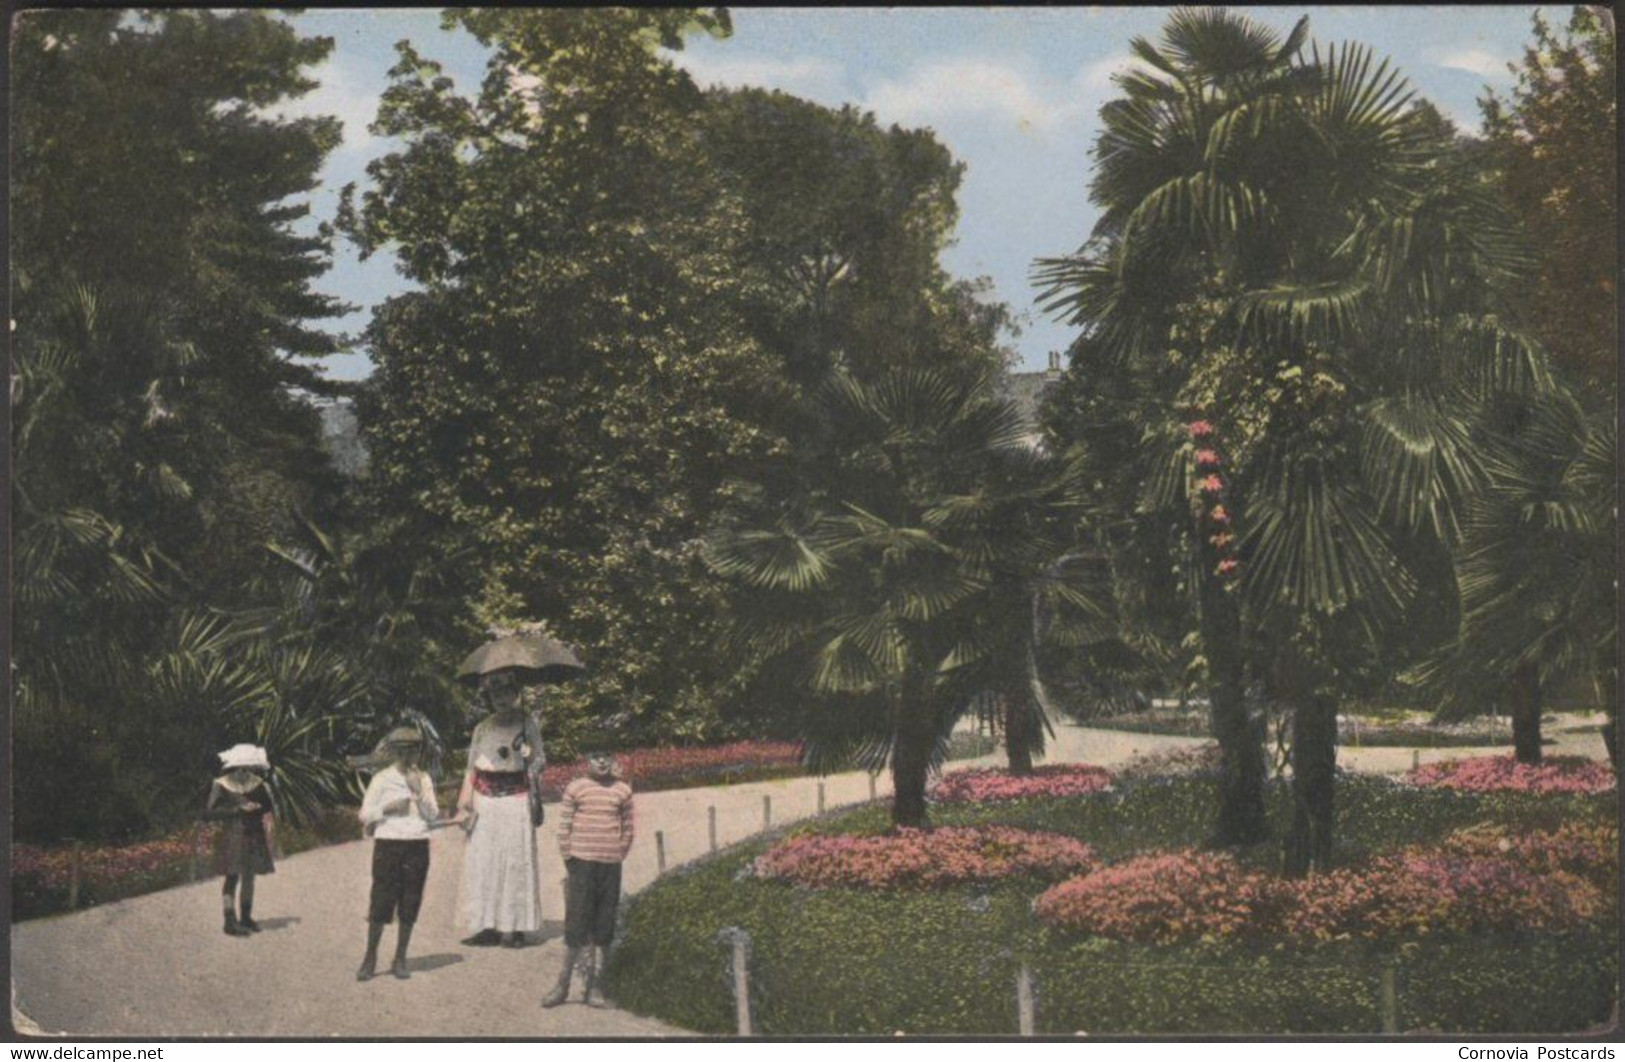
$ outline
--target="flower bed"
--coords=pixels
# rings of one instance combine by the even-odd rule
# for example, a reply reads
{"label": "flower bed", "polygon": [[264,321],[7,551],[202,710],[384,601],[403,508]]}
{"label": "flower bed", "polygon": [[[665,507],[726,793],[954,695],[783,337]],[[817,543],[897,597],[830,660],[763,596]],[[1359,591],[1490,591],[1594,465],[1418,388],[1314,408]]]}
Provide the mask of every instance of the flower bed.
{"label": "flower bed", "polygon": [[1095,863],[1090,847],[1069,837],[999,826],[972,827],[945,827],[930,831],[902,829],[893,834],[874,836],[834,835],[800,835],[776,845],[754,862],[757,876],[814,888],[850,887],[877,890],[940,888],[951,885],[992,882],[1017,874],[1051,880],[1089,870]]}
{"label": "flower bed", "polygon": [[1234,936],[1253,926],[1272,899],[1266,876],[1242,869],[1230,856],[1185,850],[1148,854],[1050,888],[1035,901],[1034,910],[1040,919],[1052,925],[1081,930],[1097,936],[1149,943],[1171,943],[1179,940]]}
{"label": "flower bed", "polygon": [[[104,886],[121,880],[155,874],[181,865],[189,869],[193,851],[193,830],[187,829],[156,840],[121,846],[93,846],[80,849],[80,886]],[[46,890],[66,890],[71,883],[74,854],[72,847],[47,848],[28,844],[16,844],[12,850],[12,874],[14,879],[29,878]],[[216,825],[205,824],[197,845],[200,866],[207,867]]]}
{"label": "flower bed", "polygon": [[1521,764],[1509,755],[1445,761],[1422,766],[1410,772],[1405,778],[1413,785],[1461,790],[1471,792],[1509,791],[1537,793],[1600,793],[1615,787],[1615,774],[1609,765],[1581,757],[1551,757],[1538,764]]}
{"label": "flower bed", "polygon": [[939,803],[1005,801],[1025,799],[1079,796],[1102,791],[1112,786],[1112,774],[1103,768],[1085,765],[1062,764],[1039,767],[1030,775],[1012,775],[1007,770],[988,768],[971,768],[948,773],[933,791],[932,798]]}
{"label": "flower bed", "polygon": [[[83,907],[112,902],[187,883],[193,879],[195,850],[197,880],[213,877],[213,848],[217,824],[204,823],[174,831],[157,839],[127,844],[85,845],[79,851],[79,905]],[[75,851],[71,846],[43,846],[21,843],[12,846],[12,916],[19,920],[67,911]],[[331,809],[303,827],[279,823],[276,832],[277,846],[285,856],[331,843],[359,838],[362,833],[354,809]]]}
{"label": "flower bed", "polygon": [[1432,845],[1412,846],[1359,867],[1339,869],[1302,880],[1286,880],[1244,868],[1229,856],[1188,850],[1147,854],[1050,888],[1034,903],[1035,914],[1049,925],[1113,939],[1149,943],[1252,936],[1283,937],[1301,943],[1351,938],[1388,942],[1441,933],[1573,930],[1606,912],[1618,863],[1607,826],[1589,825],[1514,838],[1471,830]]}

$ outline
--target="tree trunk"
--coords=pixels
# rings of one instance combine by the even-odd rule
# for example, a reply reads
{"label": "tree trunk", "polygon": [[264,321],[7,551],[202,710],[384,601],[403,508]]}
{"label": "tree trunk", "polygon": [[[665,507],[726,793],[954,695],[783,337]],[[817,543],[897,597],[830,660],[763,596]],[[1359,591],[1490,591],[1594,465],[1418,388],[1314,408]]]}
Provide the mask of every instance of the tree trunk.
{"label": "tree trunk", "polygon": [[923,683],[910,683],[905,687],[904,702],[900,707],[892,759],[892,770],[894,786],[893,823],[894,827],[925,828],[927,823],[925,794],[931,755],[936,739],[932,706]]}
{"label": "tree trunk", "polygon": [[1542,758],[1541,714],[1542,710],[1541,688],[1537,670],[1533,665],[1526,664],[1519,667],[1510,677],[1507,700],[1511,717],[1515,758],[1519,763],[1538,764]]}
{"label": "tree trunk", "polygon": [[1302,877],[1311,872],[1330,868],[1334,823],[1334,797],[1337,729],[1335,700],[1306,684],[1294,683],[1291,762],[1293,774],[1292,781],[1293,817],[1284,851],[1283,870],[1288,877]]}
{"label": "tree trunk", "polygon": [[1212,575],[1203,575],[1201,635],[1212,678],[1209,690],[1211,728],[1221,750],[1221,789],[1213,842],[1222,847],[1257,843],[1268,836],[1263,785],[1265,768],[1261,737],[1249,720],[1245,694],[1244,668],[1240,646],[1240,616],[1235,602]]}
{"label": "tree trunk", "polygon": [[1017,698],[1001,697],[1005,727],[1005,742],[1009,773],[1018,776],[1033,774],[1034,765],[1032,751],[1032,720],[1030,708],[1022,703]]}

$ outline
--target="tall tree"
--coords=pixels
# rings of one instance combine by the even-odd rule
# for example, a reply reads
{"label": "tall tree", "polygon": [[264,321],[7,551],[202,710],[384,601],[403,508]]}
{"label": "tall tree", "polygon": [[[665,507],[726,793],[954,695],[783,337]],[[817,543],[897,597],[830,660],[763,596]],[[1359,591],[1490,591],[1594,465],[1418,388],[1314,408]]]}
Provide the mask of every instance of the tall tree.
{"label": "tall tree", "polygon": [[[174,812],[181,790],[198,783],[233,700],[219,670],[201,665],[200,640],[186,636],[191,609],[239,607],[264,566],[262,542],[288,521],[292,504],[318,504],[334,483],[325,477],[315,413],[287,389],[319,384],[304,359],[333,352],[336,342],[314,326],[345,308],[311,289],[327,265],[328,238],[301,227],[323,158],[339,141],[337,120],[268,118],[267,109],[316,87],[305,69],[325,59],[332,42],[301,36],[277,16],[258,13],[71,11],[30,11],[17,19],[13,41],[13,527],[20,562],[15,660],[20,802],[32,805],[18,820],[35,834],[133,830]],[[60,816],[51,815],[50,780],[85,759],[96,767]]]}
{"label": "tall tree", "polygon": [[1617,143],[1615,41],[1613,26],[1603,24],[1602,9],[1577,5],[1561,37],[1537,10],[1532,16],[1534,39],[1515,68],[1516,83],[1507,97],[1492,94],[1483,99],[1484,127],[1506,200],[1526,230],[1540,264],[1536,282],[1515,294],[1515,308],[1560,364],[1596,396],[1610,395],[1617,382]]}
{"label": "tall tree", "polygon": [[[1098,355],[1142,363],[1164,401],[1187,421],[1148,428],[1169,482],[1187,482],[1200,569],[1204,648],[1210,657],[1228,640],[1247,656],[1219,666],[1234,676],[1250,672],[1267,694],[1292,705],[1294,814],[1284,857],[1289,872],[1325,867],[1332,853],[1336,700],[1371,679],[1388,634],[1403,627],[1416,581],[1412,540],[1456,536],[1463,502],[1483,485],[1484,404],[1497,394],[1539,390],[1550,383],[1541,352],[1495,323],[1498,288],[1526,268],[1510,221],[1428,118],[1413,107],[1403,79],[1358,44],[1302,53],[1308,26],[1302,21],[1286,39],[1244,17],[1206,9],[1176,12],[1165,27],[1162,49],[1139,42],[1134,50],[1150,69],[1121,79],[1127,98],[1109,106],[1097,192],[1107,206],[1093,249],[1048,267],[1057,301],[1088,327]],[[1236,715],[1226,712],[1234,744],[1254,750]],[[1215,723],[1225,680],[1215,675]]]}
{"label": "tall tree", "polygon": [[361,409],[383,513],[443,524],[436,547],[450,553],[471,548],[480,571],[448,575],[473,585],[481,623],[541,619],[584,652],[590,675],[557,694],[547,718],[559,737],[591,712],[627,711],[640,738],[698,738],[714,725],[728,666],[714,651],[720,608],[696,546],[731,476],[773,444],[752,413],[771,383],[766,364],[738,317],[738,216],[709,166],[699,135],[703,94],[661,52],[695,29],[726,33],[726,17],[708,10],[462,11],[446,15],[492,50],[479,95],[460,96],[436,66],[404,43],[376,127],[406,144],[371,166],[373,184],[344,218],[347,230],[367,251],[394,244],[406,273],[425,290],[386,303],[369,331],[376,371]]}

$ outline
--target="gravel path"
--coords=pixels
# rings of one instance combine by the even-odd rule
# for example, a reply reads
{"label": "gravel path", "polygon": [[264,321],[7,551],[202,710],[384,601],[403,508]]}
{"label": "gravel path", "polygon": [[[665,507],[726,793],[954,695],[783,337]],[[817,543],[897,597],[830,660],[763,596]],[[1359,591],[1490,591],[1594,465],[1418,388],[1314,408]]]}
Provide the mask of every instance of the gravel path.
{"label": "gravel path", "polygon": [[[413,942],[412,977],[403,983],[385,975],[363,985],[352,976],[363,948],[370,865],[367,842],[341,844],[290,857],[259,884],[255,913],[266,931],[252,938],[230,938],[221,933],[218,878],[66,915],[21,923],[12,929],[13,1019],[19,1030],[71,1035],[249,1037],[662,1037],[687,1035],[684,1030],[619,1010],[595,1010],[576,1003],[545,1011],[537,1003],[555,978],[562,956],[562,876],[550,814],[541,835],[544,928],[539,942],[519,950],[466,948],[454,920],[460,881],[462,836],[456,829],[436,835],[424,908]],[[668,867],[709,851],[708,808],[715,806],[719,844],[742,840],[763,827],[763,797],[768,797],[775,826],[816,813],[819,779],[798,779],[639,795],[639,835],[624,869],[625,888],[635,893],[657,877],[656,830],[663,834]],[[1051,746],[1048,762],[1086,762],[1112,767],[1145,752],[1204,743],[1202,739],[1136,734],[1061,725]],[[1356,769],[1387,772],[1410,768],[1410,749],[1343,749],[1340,761]],[[855,772],[822,780],[828,808],[869,799],[869,776]],[[1560,734],[1555,751],[1603,756],[1600,735]],[[1424,750],[1423,762],[1485,750]],[[889,794],[889,778],[877,779],[878,795]],[[392,929],[383,940],[385,961],[394,942]]]}

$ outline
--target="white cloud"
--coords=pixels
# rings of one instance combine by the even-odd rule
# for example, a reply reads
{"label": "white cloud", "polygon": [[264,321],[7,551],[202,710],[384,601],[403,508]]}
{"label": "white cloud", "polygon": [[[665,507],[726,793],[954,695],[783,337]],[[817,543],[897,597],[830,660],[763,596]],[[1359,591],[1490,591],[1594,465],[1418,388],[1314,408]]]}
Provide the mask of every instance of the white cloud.
{"label": "white cloud", "polygon": [[1046,128],[1071,117],[1077,109],[1068,95],[1052,100],[1022,72],[992,62],[976,60],[947,60],[920,65],[900,80],[882,81],[869,92],[862,103],[883,120],[905,124],[938,122],[959,117],[976,117],[1010,121],[1022,128]]}
{"label": "white cloud", "polygon": [[1080,70],[1073,81],[1077,87],[1096,93],[1109,93],[1116,88],[1112,79],[1115,75],[1127,73],[1136,70],[1145,70],[1150,69],[1141,60],[1128,55],[1118,55],[1090,63]]}
{"label": "white cloud", "polygon": [[689,72],[700,85],[749,86],[776,88],[799,95],[826,97],[840,94],[844,83],[844,72],[838,64],[822,58],[800,57],[786,60],[740,56],[702,56],[689,51],[669,53],[673,62]]}
{"label": "white cloud", "polygon": [[329,62],[314,75],[322,84],[304,96],[266,109],[265,113],[272,117],[295,118],[318,116],[332,116],[340,119],[344,127],[342,150],[367,150],[377,138],[366,129],[376,116],[380,95],[380,90],[369,90],[355,83],[343,68]]}
{"label": "white cloud", "polygon": [[1460,49],[1447,52],[1435,52],[1430,57],[1435,64],[1444,68],[1466,71],[1490,78],[1508,77],[1507,60],[1481,49]]}

